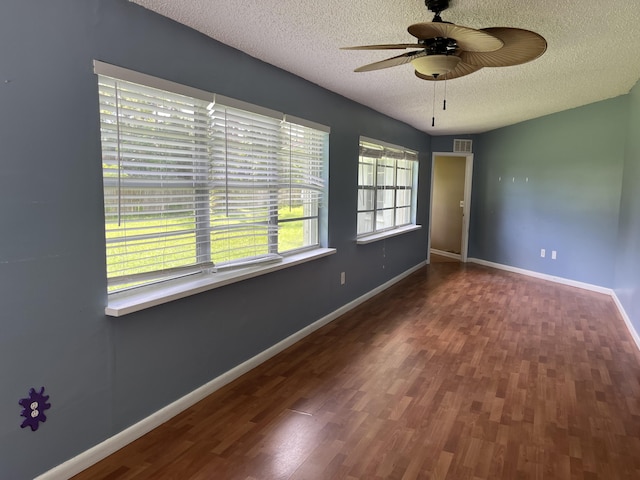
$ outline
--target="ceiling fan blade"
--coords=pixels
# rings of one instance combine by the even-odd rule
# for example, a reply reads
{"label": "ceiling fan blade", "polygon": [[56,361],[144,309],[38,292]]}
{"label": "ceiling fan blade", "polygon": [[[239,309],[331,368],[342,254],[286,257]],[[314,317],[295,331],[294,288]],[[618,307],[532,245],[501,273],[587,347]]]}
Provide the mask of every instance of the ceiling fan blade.
{"label": "ceiling fan blade", "polygon": [[424,46],[420,44],[416,43],[410,44],[392,44],[370,45],[361,46],[345,47],[341,47],[340,50],[377,50],[396,49],[419,48],[424,48]]}
{"label": "ceiling fan blade", "polygon": [[547,43],[545,39],[537,33],[527,30],[517,28],[499,27],[487,28],[482,30],[498,38],[503,41],[504,46],[498,50],[490,52],[481,52],[467,51],[463,48],[460,56],[463,62],[473,65],[488,67],[497,67],[517,65],[528,62],[537,58],[545,52],[547,47]]}
{"label": "ceiling fan blade", "polygon": [[467,52],[489,52],[499,50],[503,45],[503,41],[489,32],[484,31],[442,22],[426,22],[412,25],[408,27],[408,32],[415,37],[422,40],[439,37],[450,38],[455,39],[458,47]]}
{"label": "ceiling fan blade", "polygon": [[421,57],[426,56],[426,52],[423,50],[420,51],[410,52],[402,54],[398,56],[389,58],[384,60],[362,66],[354,70],[356,72],[364,72],[382,69],[402,65],[411,62],[413,59]]}
{"label": "ceiling fan blade", "polygon": [[415,71],[415,75],[420,78],[424,80],[433,81],[440,81],[449,80],[462,77],[468,75],[477,71],[483,67],[472,65],[467,64],[462,61],[461,60],[455,68],[447,73],[448,74],[441,75],[436,78],[432,76],[419,73],[418,71]]}

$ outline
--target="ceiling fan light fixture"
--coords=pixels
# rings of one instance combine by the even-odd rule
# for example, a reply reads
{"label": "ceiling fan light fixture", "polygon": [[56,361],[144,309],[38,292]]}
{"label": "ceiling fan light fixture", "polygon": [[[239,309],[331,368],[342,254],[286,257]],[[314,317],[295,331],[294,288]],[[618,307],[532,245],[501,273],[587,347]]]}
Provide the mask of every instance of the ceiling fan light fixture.
{"label": "ceiling fan light fixture", "polygon": [[426,75],[436,77],[443,75],[455,69],[461,59],[459,57],[452,55],[427,55],[412,60],[411,62],[417,72]]}

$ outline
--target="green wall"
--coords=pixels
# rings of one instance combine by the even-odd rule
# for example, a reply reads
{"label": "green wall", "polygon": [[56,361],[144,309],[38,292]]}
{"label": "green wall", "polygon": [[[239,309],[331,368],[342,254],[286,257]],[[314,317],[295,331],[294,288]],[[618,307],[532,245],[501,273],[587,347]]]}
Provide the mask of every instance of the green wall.
{"label": "green wall", "polygon": [[[470,229],[469,256],[488,261],[609,288],[613,288],[618,232],[618,224],[627,123],[628,97],[623,96],[539,118],[479,135],[474,144],[474,171]],[[557,251],[557,260],[551,260],[551,250]],[[548,255],[541,259],[540,250],[545,249]]]}
{"label": "green wall", "polygon": [[617,251],[617,257],[614,288],[619,299],[633,324],[636,331],[640,333],[640,82],[632,90],[628,96],[629,110],[628,125],[626,130],[627,138],[625,152]]}

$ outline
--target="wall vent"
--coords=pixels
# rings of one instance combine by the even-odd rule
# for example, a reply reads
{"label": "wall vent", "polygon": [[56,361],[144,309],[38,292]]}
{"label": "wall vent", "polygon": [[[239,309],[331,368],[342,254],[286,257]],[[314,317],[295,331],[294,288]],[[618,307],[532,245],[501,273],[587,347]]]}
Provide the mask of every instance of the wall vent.
{"label": "wall vent", "polygon": [[472,140],[468,139],[454,139],[453,148],[453,153],[472,153]]}

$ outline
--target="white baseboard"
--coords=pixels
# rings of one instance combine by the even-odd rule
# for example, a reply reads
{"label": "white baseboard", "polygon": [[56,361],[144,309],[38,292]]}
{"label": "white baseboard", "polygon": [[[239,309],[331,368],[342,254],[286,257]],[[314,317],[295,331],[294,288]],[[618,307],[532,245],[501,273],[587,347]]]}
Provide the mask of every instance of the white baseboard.
{"label": "white baseboard", "polygon": [[605,294],[611,296],[622,318],[639,351],[640,349],[640,336],[633,326],[631,320],[619,299],[613,289],[554,276],[519,268],[487,261],[475,258],[468,258],[468,262],[516,273],[574,287]]}
{"label": "white baseboard", "polygon": [[459,254],[454,253],[431,248],[430,253],[450,258],[454,259],[461,260],[461,255]]}
{"label": "white baseboard", "polygon": [[44,473],[33,480],[54,480],[67,479],[79,473],[144,435],[224,386],[302,339],[327,324],[395,284],[426,265],[426,261],[415,266],[304,328],[281,341],[248,360],[226,372],[142,420],[80,454]]}
{"label": "white baseboard", "polygon": [[515,273],[517,273],[532,277],[550,281],[556,283],[592,291],[609,295],[613,295],[613,290],[609,288],[568,279],[541,273],[507,265],[492,262],[475,258],[468,258],[468,262],[474,263],[485,266]]}
{"label": "white baseboard", "polygon": [[638,349],[640,350],[640,337],[634,327],[629,316],[628,315],[617,295],[614,290],[612,293],[612,297],[634,341]]}

